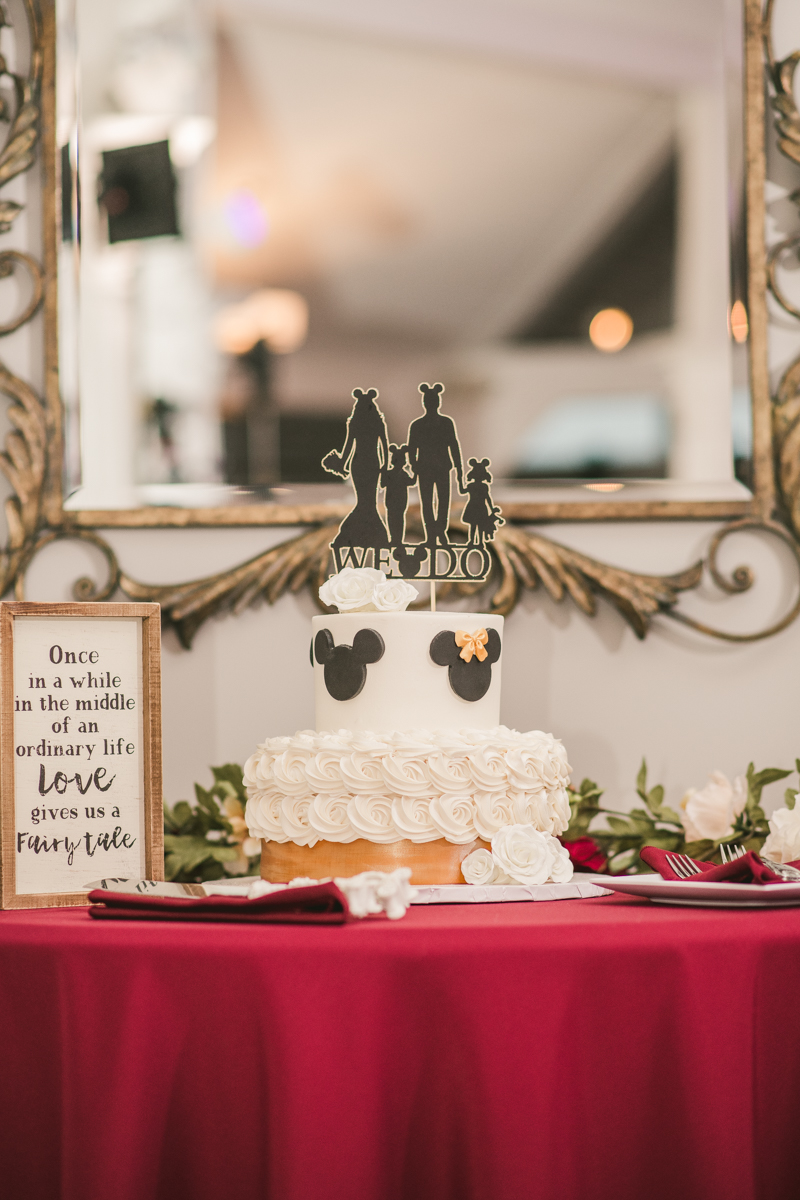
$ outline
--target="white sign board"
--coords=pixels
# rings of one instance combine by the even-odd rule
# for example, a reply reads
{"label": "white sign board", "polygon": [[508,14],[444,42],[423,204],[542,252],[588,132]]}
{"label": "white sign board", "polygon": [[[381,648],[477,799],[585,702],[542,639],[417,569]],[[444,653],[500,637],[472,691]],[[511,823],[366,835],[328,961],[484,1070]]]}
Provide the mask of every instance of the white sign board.
{"label": "white sign board", "polygon": [[[4,908],[82,902],[89,882],[100,877],[163,878],[161,859],[160,735],[158,605],[57,605],[5,604],[0,607],[0,652],[2,677],[2,900]],[[13,804],[6,796],[10,779]]]}

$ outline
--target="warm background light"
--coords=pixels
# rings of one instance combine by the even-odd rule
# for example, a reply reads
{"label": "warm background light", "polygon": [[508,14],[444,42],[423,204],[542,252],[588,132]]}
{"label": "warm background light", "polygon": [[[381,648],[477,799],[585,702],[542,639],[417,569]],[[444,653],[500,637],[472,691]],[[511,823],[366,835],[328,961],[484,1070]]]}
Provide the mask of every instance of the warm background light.
{"label": "warm background light", "polygon": [[609,493],[618,491],[623,489],[625,485],[620,482],[599,482],[589,483],[582,485],[587,489],[599,492]]}
{"label": "warm background light", "polygon": [[741,300],[736,300],[731,308],[730,317],[730,329],[733,339],[740,344],[747,341],[749,330],[749,326],[746,308]]}
{"label": "warm background light", "polygon": [[609,308],[598,312],[592,320],[589,329],[590,339],[594,346],[600,350],[609,353],[617,352],[627,345],[633,333],[633,323],[631,317],[621,309]]}
{"label": "warm background light", "polygon": [[304,298],[296,292],[284,289],[263,289],[253,293],[241,303],[227,306],[218,312],[214,324],[214,333],[217,346],[226,353],[239,355],[247,352],[262,338],[273,353],[283,354],[297,350],[305,340],[308,327],[308,307]]}

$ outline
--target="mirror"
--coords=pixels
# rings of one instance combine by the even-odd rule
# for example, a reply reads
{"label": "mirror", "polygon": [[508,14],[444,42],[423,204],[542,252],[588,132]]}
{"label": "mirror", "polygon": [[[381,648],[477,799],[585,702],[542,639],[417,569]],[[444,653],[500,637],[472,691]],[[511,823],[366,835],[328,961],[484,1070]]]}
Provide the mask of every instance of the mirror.
{"label": "mirror", "polygon": [[728,0],[664,4],[651,0],[536,0],[514,19],[497,21],[488,2],[456,22],[435,2],[416,15],[343,2],[319,18],[304,4],[203,4],[196,0],[76,0],[59,11],[56,132],[62,196],[59,259],[59,364],[65,415],[65,509],[98,510],[341,500],[346,490],[320,466],[324,454],[343,443],[353,387],[378,388],[391,439],[401,444],[420,409],[419,382],[444,382],[443,409],[457,420],[465,453],[491,457],[498,500],[616,498],[745,501],[750,497],[751,426],[748,388],[741,6]]}

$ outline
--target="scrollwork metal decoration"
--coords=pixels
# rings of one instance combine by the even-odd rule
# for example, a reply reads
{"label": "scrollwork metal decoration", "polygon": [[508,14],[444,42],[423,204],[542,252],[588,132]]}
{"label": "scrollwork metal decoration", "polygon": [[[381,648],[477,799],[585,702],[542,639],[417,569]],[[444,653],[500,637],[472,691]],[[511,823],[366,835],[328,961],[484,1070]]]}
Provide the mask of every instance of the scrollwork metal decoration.
{"label": "scrollwork metal decoration", "polygon": [[[283,509],[282,522],[309,527],[235,568],[181,584],[156,586],[135,580],[122,569],[111,546],[97,530],[115,522],[104,521],[87,528],[86,514],[65,514],[61,504],[61,416],[57,385],[55,223],[54,53],[54,0],[24,0],[30,47],[27,73],[14,75],[0,58],[0,80],[9,79],[14,101],[0,104],[0,121],[9,125],[0,153],[0,186],[29,169],[42,142],[45,183],[44,268],[29,254],[14,250],[0,253],[0,280],[19,266],[29,273],[33,293],[20,313],[0,328],[0,338],[27,323],[44,303],[46,323],[47,383],[44,399],[0,363],[0,390],[10,401],[6,411],[12,428],[0,457],[0,468],[13,490],[5,505],[9,539],[0,554],[0,594],[22,595],[26,571],[37,554],[56,541],[74,539],[95,547],[105,559],[106,578],[100,587],[83,577],[73,587],[77,600],[107,600],[119,590],[133,600],[160,602],[164,618],[188,649],[197,630],[212,616],[238,613],[252,605],[309,587],[315,597],[329,569],[331,543],[342,512]],[[762,38],[781,150],[800,164],[800,121],[791,88],[800,50],[777,63],[769,42],[773,0],[768,0],[763,16],[759,0],[745,0],[748,85],[748,152],[750,191],[751,330],[760,365],[753,370],[756,486],[752,504],[729,506],[720,514],[708,503],[660,511],[658,505],[628,506],[628,517],[724,517],[728,520],[713,537],[706,558],[675,575],[657,576],[630,571],[597,561],[522,525],[567,516],[520,505],[505,507],[507,524],[498,530],[491,548],[492,571],[486,583],[452,582],[441,586],[440,595],[478,596],[482,591],[491,611],[508,614],[525,591],[541,587],[556,602],[569,597],[587,617],[596,614],[598,596],[613,603],[640,639],[645,636],[655,616],[668,616],[701,633],[733,642],[749,642],[777,634],[800,615],[800,597],[785,616],[764,631],[734,635],[702,624],[677,607],[682,593],[698,588],[705,570],[724,594],[741,594],[755,582],[750,568],[738,567],[729,578],[718,566],[718,550],[737,531],[760,530],[776,536],[791,549],[800,571],[800,357],[785,373],[772,407],[772,426],[758,414],[759,388],[764,392],[764,413],[770,412],[766,382],[766,309],[764,291],[767,285],[785,312],[800,319],[800,311],[782,294],[776,274],[783,255],[799,252],[800,234],[787,239],[766,255],[763,245],[763,147]],[[10,229],[22,206],[0,198],[0,233]],[[615,515],[610,510],[576,508],[573,519]],[[11,23],[0,1],[0,25]],[[151,522],[145,517],[133,523],[145,528]],[[777,514],[773,456],[777,471]]]}

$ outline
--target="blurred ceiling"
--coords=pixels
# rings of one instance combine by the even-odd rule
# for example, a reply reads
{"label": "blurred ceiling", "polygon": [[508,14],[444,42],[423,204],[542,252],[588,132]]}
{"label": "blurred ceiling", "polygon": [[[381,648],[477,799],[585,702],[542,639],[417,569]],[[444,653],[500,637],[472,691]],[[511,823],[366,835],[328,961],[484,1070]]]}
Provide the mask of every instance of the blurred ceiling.
{"label": "blurred ceiling", "polygon": [[[723,38],[723,4],[629,0],[577,0],[395,5],[342,0],[333,5],[307,0],[238,0],[216,7],[220,17],[216,199],[244,186],[257,195],[268,215],[271,233],[261,248],[238,254],[215,248],[218,278],[233,288],[267,283],[303,288],[312,300],[312,323],[319,335],[321,319],[330,334],[386,332],[451,345],[504,337],[525,328],[614,231],[636,196],[645,195],[674,152],[676,89],[713,76]],[[500,44],[500,31],[515,32],[514,45]]]}

